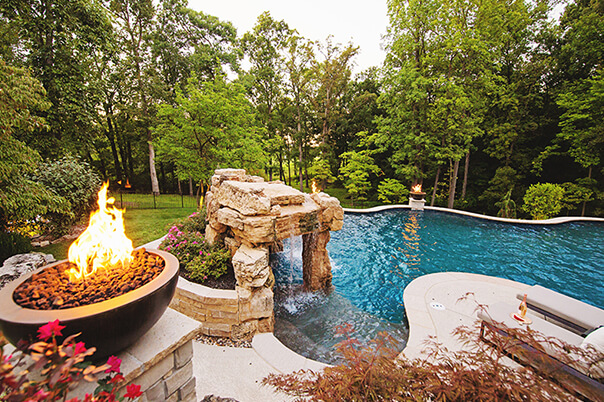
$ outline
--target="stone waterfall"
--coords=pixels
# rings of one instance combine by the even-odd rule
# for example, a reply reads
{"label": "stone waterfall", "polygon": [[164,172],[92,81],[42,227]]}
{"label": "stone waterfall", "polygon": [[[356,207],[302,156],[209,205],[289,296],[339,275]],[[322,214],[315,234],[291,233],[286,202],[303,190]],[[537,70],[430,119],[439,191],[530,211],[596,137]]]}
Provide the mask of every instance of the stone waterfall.
{"label": "stone waterfall", "polygon": [[279,181],[265,182],[262,177],[247,175],[244,169],[218,169],[212,178],[210,191],[206,195],[207,220],[206,241],[210,243],[223,242],[230,250],[237,283],[238,291],[248,291],[253,295],[263,289],[272,289],[274,278],[268,262],[269,252],[281,250],[283,240],[292,236],[303,235],[303,276],[305,288],[312,291],[331,288],[331,267],[326,246],[330,238],[330,231],[341,230],[343,223],[343,210],[338,200],[324,193],[305,194]]}

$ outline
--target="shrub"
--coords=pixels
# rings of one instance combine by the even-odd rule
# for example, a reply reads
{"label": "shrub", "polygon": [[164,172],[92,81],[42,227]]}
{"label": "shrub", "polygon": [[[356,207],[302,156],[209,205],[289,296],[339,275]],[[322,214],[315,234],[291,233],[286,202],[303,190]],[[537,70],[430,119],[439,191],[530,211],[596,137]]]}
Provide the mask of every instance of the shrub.
{"label": "shrub", "polygon": [[187,219],[182,222],[182,231],[187,232],[196,232],[205,233],[206,222],[205,218],[206,216],[204,207],[201,211],[193,213],[194,214],[189,215]]}
{"label": "shrub", "polygon": [[63,233],[80,218],[87,215],[94,208],[96,200],[95,196],[101,185],[101,179],[91,168],[88,163],[84,162],[73,156],[66,156],[58,160],[42,163],[34,176],[34,180],[42,184],[51,190],[58,196],[62,197],[69,202],[71,213],[55,213],[49,214],[51,230],[58,233]]}
{"label": "shrub", "polygon": [[32,248],[30,240],[26,237],[18,233],[14,232],[0,232],[0,265],[8,258],[12,256],[18,254],[31,252]]}
{"label": "shrub", "polygon": [[409,193],[409,191],[406,186],[405,186],[397,180],[388,178],[380,182],[378,189],[378,200],[382,201],[388,204],[395,203],[402,203],[406,201]]}
{"label": "shrub", "polygon": [[192,280],[202,282],[206,280],[210,276],[217,278],[227,273],[227,265],[230,258],[230,251],[221,247],[216,246],[210,248],[210,251],[205,251],[205,247],[200,250],[199,255],[194,257],[186,266],[185,268]]}
{"label": "shrub", "polygon": [[[465,347],[463,351],[451,352],[433,339],[427,341],[424,350],[427,354],[425,359],[410,359],[397,356],[394,341],[387,333],[380,333],[378,337],[365,346],[349,336],[352,328],[349,324],[338,328],[338,333],[346,335],[346,339],[336,346],[344,358],[344,363],[318,372],[302,370],[288,374],[271,374],[263,380],[263,384],[272,386],[301,400],[326,401],[531,401],[573,400],[572,395],[555,383],[546,379],[530,367],[510,365],[504,351],[516,341],[497,336],[488,337],[489,344],[479,338],[480,325],[471,328],[462,325],[453,332]],[[507,332],[533,346],[547,342],[549,347],[568,355],[568,351],[594,362],[604,357],[594,349],[587,351],[544,336],[530,329],[514,329],[506,328]],[[569,356],[565,364],[572,364],[573,358]]]}
{"label": "shrub", "polygon": [[211,246],[205,242],[203,232],[205,229],[205,217],[202,209],[202,212],[195,213],[189,216],[184,222],[176,224],[170,228],[166,237],[160,245],[160,249],[170,252],[178,258],[181,265],[186,272],[189,279],[198,282],[202,282],[211,277],[218,278],[226,273],[230,262],[230,253],[226,248],[215,245]]}
{"label": "shrub", "polygon": [[515,201],[511,198],[512,190],[511,188],[506,194],[499,202],[495,203],[495,206],[499,208],[497,215],[498,217],[516,219],[516,206]]}
{"label": "shrub", "polygon": [[532,219],[536,220],[547,219],[556,215],[559,213],[563,206],[564,188],[558,184],[546,183],[539,183],[530,186],[524,196],[523,210],[531,215]]}
{"label": "shrub", "polygon": [[[55,320],[39,328],[38,342],[30,345],[20,341],[17,347],[18,352],[8,356],[3,356],[3,347],[6,343],[0,333],[0,401],[65,401],[68,392],[76,386],[82,380],[93,381],[96,376],[104,372],[109,374],[97,381],[98,385],[93,395],[87,393],[83,402],[107,402],[128,399],[133,400],[142,395],[139,385],[132,384],[126,387],[128,392],[122,397],[117,396],[117,391],[124,379],[120,371],[121,359],[112,355],[104,365],[97,367],[84,360],[95,353],[95,347],[87,348],[83,342],[75,342],[76,335],[67,336],[61,344],[57,344],[57,337],[62,336],[61,330],[65,327],[60,325],[59,321]],[[26,366],[24,357],[25,353],[29,354],[33,363]],[[71,398],[69,402],[79,402],[79,398]],[[27,377],[32,374],[32,378]]]}

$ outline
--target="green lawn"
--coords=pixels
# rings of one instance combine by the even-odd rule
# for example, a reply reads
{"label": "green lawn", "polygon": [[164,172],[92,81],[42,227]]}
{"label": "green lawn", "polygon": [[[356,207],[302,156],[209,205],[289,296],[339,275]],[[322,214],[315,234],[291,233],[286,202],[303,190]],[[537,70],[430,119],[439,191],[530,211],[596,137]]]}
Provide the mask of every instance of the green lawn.
{"label": "green lawn", "polygon": [[140,209],[145,209],[186,208],[196,208],[197,204],[196,197],[186,195],[182,196],[177,194],[164,194],[157,196],[150,194],[118,193],[108,195],[115,198],[115,206],[118,208],[126,208],[127,210]]}
{"label": "green lawn", "polygon": [[[196,211],[196,207],[188,207],[186,208],[154,209],[128,209],[124,215],[124,220],[126,235],[132,240],[134,247],[139,246],[163,236],[172,224],[179,220],[188,216]],[[58,260],[66,259],[69,247],[72,241],[67,241],[40,248],[35,248],[34,251],[52,254]]]}

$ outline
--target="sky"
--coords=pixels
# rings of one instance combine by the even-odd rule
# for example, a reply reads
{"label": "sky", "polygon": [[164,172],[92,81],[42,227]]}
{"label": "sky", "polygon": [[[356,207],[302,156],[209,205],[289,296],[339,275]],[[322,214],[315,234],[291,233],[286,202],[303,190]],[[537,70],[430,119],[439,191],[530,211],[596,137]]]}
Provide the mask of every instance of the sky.
{"label": "sky", "polygon": [[269,11],[274,20],[284,20],[292,29],[296,29],[300,35],[308,39],[324,42],[328,35],[333,35],[333,43],[340,43],[345,45],[351,42],[360,48],[355,60],[356,64],[353,69],[356,74],[370,67],[381,65],[385,57],[385,53],[382,49],[382,36],[386,33],[388,21],[386,0],[304,0],[300,1],[278,0],[189,0],[189,8],[215,16],[224,21],[230,21],[237,29],[238,36],[252,29],[256,22],[258,16],[265,11]]}

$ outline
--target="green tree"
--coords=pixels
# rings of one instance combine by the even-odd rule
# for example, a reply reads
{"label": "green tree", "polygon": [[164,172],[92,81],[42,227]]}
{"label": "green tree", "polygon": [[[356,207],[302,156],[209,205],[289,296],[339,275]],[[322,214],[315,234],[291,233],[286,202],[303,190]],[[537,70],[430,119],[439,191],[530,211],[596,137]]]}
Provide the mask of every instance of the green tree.
{"label": "green tree", "polygon": [[532,219],[537,220],[547,219],[557,215],[563,207],[564,188],[558,184],[546,183],[538,183],[530,186],[526,192],[523,199],[524,202],[522,206],[523,210],[531,215]]}
{"label": "green tree", "polygon": [[499,202],[495,203],[495,206],[499,208],[497,215],[499,217],[516,219],[516,204],[512,197],[512,187],[506,194]]}
{"label": "green tree", "polygon": [[272,179],[273,169],[273,157],[276,156],[279,162],[279,175],[283,177],[283,170],[282,165],[284,144],[283,133],[281,129],[282,123],[279,119],[279,107],[284,105],[284,73],[286,69],[284,65],[284,53],[293,32],[284,21],[277,21],[272,18],[269,12],[265,12],[258,17],[257,22],[251,31],[245,33],[241,39],[241,44],[244,52],[249,58],[251,66],[246,79],[249,83],[251,95],[261,121],[264,126],[267,137],[265,141],[265,148],[269,156],[269,165],[266,169],[270,179]]}
{"label": "green tree", "polygon": [[173,98],[175,88],[186,85],[187,80],[193,72],[201,79],[213,80],[217,76],[227,74],[226,67],[235,72],[240,72],[239,61],[242,56],[242,52],[237,46],[236,28],[229,22],[221,21],[216,17],[188,8],[186,0],[163,0],[158,4],[157,19],[157,25],[152,34],[152,52],[154,63],[160,70],[161,79],[165,86],[165,90],[170,91]]}
{"label": "green tree", "polygon": [[369,151],[350,151],[340,156],[343,161],[339,170],[340,174],[339,178],[343,183],[353,202],[356,200],[366,200],[365,196],[371,188],[371,183],[368,178],[372,174],[376,175],[380,173],[379,167],[374,162]]}
{"label": "green tree", "polygon": [[387,204],[395,203],[398,204],[402,203],[406,201],[409,194],[409,189],[399,181],[395,179],[387,178],[379,182],[378,191],[378,200],[382,201]]}
{"label": "green tree", "polygon": [[319,190],[321,191],[325,188],[328,183],[333,183],[336,179],[333,175],[330,168],[328,161],[324,159],[315,158],[312,164],[308,170],[308,172],[312,179],[317,185]]}
{"label": "green tree", "polygon": [[261,130],[257,125],[253,108],[245,96],[245,89],[238,83],[226,83],[221,76],[212,81],[201,82],[194,76],[187,81],[186,92],[177,89],[175,105],[161,104],[158,111],[159,123],[154,130],[160,160],[173,162],[179,179],[192,178],[206,183],[219,165],[248,169],[253,171],[262,168],[266,158],[261,146],[260,134]]}
{"label": "green tree", "polygon": [[309,108],[309,99],[311,95],[311,87],[313,79],[313,73],[311,66],[313,65],[315,56],[313,43],[295,34],[289,38],[285,64],[287,71],[286,83],[288,95],[292,98],[293,107],[295,108],[294,114],[295,126],[294,142],[297,143],[298,157],[298,167],[299,185],[300,191],[303,191],[303,169],[305,164],[303,148],[307,148],[310,141],[310,135],[308,127],[308,122],[310,113]]}
{"label": "green tree", "polygon": [[329,36],[324,44],[319,45],[319,51],[323,57],[322,61],[314,59],[313,69],[317,87],[317,91],[312,100],[315,111],[321,122],[321,128],[319,140],[320,144],[325,145],[339,115],[338,103],[348,88],[351,74],[351,66],[354,57],[358,52],[359,48],[349,44],[343,48],[338,44],[333,44]]}
{"label": "green tree", "polygon": [[76,150],[85,155],[92,150],[90,134],[92,130],[97,105],[96,101],[97,89],[92,84],[89,67],[99,52],[105,51],[104,44],[112,33],[112,27],[106,10],[99,0],[83,0],[79,1],[63,0],[48,1],[36,0],[27,0],[17,1],[9,0],[0,3],[0,12],[19,35],[3,36],[3,46],[13,56],[12,61],[13,65],[30,66],[33,75],[42,83],[52,107],[41,113],[47,123],[47,129],[22,132],[17,137],[44,154],[50,156],[56,156],[68,149]]}
{"label": "green tree", "polygon": [[18,226],[20,222],[31,219],[49,212],[68,212],[69,205],[63,198],[58,196],[43,185],[31,179],[30,175],[34,173],[41,159],[38,153],[13,137],[13,133],[15,129],[26,131],[42,127],[45,123],[43,119],[32,115],[31,111],[37,109],[45,109],[50,106],[45,97],[45,91],[40,82],[33,78],[27,70],[8,66],[0,58],[0,231],[5,231],[10,223]]}
{"label": "green tree", "polygon": [[127,101],[131,114],[137,116],[137,122],[148,147],[148,164],[152,192],[158,195],[160,191],[155,163],[155,152],[152,139],[151,128],[154,117],[153,103],[154,99],[152,95],[156,89],[159,81],[155,67],[151,64],[151,35],[154,31],[156,22],[154,18],[156,10],[151,0],[111,0],[110,9],[114,13],[119,30],[120,42],[122,46],[123,59],[120,67],[124,69],[124,84],[130,89],[130,96]]}
{"label": "green tree", "polygon": [[604,153],[604,67],[596,73],[595,77],[581,80],[569,85],[567,90],[559,95],[558,105],[565,110],[561,117],[560,123],[561,131],[557,137],[569,144],[568,152],[582,167],[588,169],[588,177],[591,178],[593,167],[601,165],[601,158]]}

